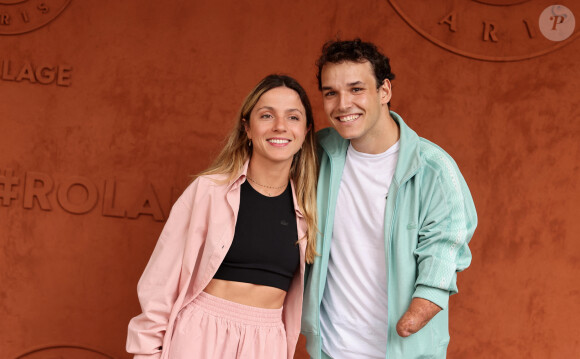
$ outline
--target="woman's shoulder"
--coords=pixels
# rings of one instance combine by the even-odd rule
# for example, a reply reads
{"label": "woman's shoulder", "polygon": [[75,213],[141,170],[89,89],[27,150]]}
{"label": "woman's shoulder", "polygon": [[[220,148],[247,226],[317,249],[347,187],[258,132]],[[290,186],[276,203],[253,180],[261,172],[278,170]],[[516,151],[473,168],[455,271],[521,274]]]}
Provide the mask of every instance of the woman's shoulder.
{"label": "woman's shoulder", "polygon": [[229,183],[229,176],[225,174],[209,174],[207,175],[201,175],[196,177],[188,186],[184,192],[184,194],[188,192],[193,193],[203,193],[209,191],[222,190],[226,188]]}
{"label": "woman's shoulder", "polygon": [[211,201],[217,193],[227,192],[228,182],[228,176],[221,174],[212,174],[210,175],[201,175],[196,177],[186,188],[175,202],[174,207],[183,207],[191,209],[194,204],[199,205],[205,201]]}

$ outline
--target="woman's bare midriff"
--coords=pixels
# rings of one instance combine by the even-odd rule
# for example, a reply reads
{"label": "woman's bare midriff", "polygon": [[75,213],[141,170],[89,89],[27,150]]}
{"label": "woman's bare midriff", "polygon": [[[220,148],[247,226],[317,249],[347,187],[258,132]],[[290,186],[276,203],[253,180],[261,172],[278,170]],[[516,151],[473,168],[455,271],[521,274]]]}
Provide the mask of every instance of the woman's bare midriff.
{"label": "woman's bare midriff", "polygon": [[282,307],[287,292],[278,288],[267,286],[241,282],[237,282],[218,279],[212,279],[208,285],[204,290],[208,294],[237,303],[255,307],[270,309],[278,309]]}

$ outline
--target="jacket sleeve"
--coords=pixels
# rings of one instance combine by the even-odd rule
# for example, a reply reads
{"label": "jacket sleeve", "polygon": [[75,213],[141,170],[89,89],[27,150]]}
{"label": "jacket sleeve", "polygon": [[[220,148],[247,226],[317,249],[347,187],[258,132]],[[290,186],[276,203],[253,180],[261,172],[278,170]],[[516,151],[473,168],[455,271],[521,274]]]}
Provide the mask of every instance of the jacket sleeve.
{"label": "jacket sleeve", "polygon": [[168,219],[158,240],[152,255],[138,283],[137,290],[142,313],[132,319],[129,324],[126,348],[127,352],[135,354],[136,359],[155,359],[160,357],[165,333],[171,312],[179,293],[180,276],[191,217],[191,204],[194,200],[194,195],[197,184],[196,180],[174,204]]}
{"label": "jacket sleeve", "polygon": [[413,297],[419,297],[429,300],[444,309],[447,307],[450,295],[458,292],[456,281],[457,273],[468,267],[471,261],[471,254],[468,244],[473,235],[477,222],[475,207],[467,185],[453,160],[447,154],[438,157],[436,163],[430,163],[432,175],[423,178],[422,193],[422,205],[419,231],[418,244],[414,252],[417,259],[418,271]]}

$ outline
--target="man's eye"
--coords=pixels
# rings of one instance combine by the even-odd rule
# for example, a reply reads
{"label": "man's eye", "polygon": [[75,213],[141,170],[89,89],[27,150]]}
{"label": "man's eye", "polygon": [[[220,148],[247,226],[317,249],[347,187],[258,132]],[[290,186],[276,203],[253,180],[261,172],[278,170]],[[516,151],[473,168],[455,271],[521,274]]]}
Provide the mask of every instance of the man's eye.
{"label": "man's eye", "polygon": [[352,91],[355,92],[359,92],[363,90],[364,89],[360,88],[356,87],[358,88],[353,88]]}
{"label": "man's eye", "polygon": [[323,94],[325,95],[323,96],[327,97],[334,96],[335,94],[335,92],[331,91],[329,91]]}

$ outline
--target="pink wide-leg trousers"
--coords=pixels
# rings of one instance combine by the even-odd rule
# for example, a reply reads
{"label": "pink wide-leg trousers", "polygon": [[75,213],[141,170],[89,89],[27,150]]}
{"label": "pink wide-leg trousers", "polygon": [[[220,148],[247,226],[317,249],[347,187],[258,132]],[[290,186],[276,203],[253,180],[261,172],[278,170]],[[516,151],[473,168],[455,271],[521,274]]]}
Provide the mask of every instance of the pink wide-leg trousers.
{"label": "pink wide-leg trousers", "polygon": [[282,309],[265,309],[239,304],[203,292],[181,311],[177,318],[169,352],[169,359],[287,359],[287,345],[285,329],[282,320]]}

